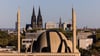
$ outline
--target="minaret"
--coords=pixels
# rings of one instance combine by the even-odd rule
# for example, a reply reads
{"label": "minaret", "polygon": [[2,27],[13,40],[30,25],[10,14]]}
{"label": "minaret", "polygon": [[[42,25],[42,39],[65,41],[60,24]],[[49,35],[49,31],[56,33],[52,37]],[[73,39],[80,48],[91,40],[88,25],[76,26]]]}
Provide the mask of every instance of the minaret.
{"label": "minaret", "polygon": [[37,27],[38,29],[42,29],[43,25],[41,13],[40,8],[39,6],[39,10],[37,18]]}
{"label": "minaret", "polygon": [[18,28],[17,26],[18,33],[17,31],[18,37],[18,51],[20,54],[20,9],[18,9],[17,16],[17,24]]}
{"label": "minaret", "polygon": [[36,27],[36,18],[34,8],[33,6],[33,11],[31,19],[31,25],[32,29],[35,29]]}
{"label": "minaret", "polygon": [[77,52],[76,51],[76,15],[74,9],[72,7],[72,21],[73,33],[73,53]]}
{"label": "minaret", "polygon": [[62,28],[62,23],[61,18],[60,16],[59,23],[59,28]]}

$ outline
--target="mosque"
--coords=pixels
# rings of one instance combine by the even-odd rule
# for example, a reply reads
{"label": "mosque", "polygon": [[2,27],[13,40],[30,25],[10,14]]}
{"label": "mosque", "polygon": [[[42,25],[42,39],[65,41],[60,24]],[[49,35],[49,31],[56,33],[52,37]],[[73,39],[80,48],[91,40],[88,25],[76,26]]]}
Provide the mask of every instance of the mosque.
{"label": "mosque", "polygon": [[[63,36],[65,35],[60,32],[55,30],[47,30],[39,35],[37,41],[33,41],[31,47],[29,48],[32,53],[71,53],[69,54],[74,53],[75,55],[75,53],[79,55],[77,56],[81,55],[80,54],[77,48],[76,47],[76,15],[74,10],[72,7],[72,25],[73,29],[72,27],[73,31],[73,40],[72,41],[67,39],[67,37]],[[17,15],[18,29],[18,52],[20,52],[20,12],[19,10]]]}
{"label": "mosque", "polygon": [[72,41],[67,39],[67,37],[63,36],[65,35],[60,32],[55,30],[47,30],[39,35],[37,41],[34,41],[32,44],[31,48],[30,48],[32,52],[32,53],[37,52],[41,53],[41,52],[45,53],[44,52],[48,53],[46,52],[55,53],[73,53],[74,52],[79,53],[78,49],[76,47],[76,15],[74,10],[72,7],[72,15],[73,29],[73,40]]}

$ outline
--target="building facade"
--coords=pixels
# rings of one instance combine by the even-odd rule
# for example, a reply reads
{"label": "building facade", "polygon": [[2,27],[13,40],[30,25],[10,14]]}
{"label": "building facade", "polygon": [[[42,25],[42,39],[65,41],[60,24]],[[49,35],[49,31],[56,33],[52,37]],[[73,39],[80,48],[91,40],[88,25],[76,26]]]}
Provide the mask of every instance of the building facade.
{"label": "building facade", "polygon": [[[89,46],[93,44],[93,41],[92,34],[93,36],[92,32],[88,32],[82,31],[80,33],[79,31],[77,36],[78,40],[78,47],[84,49],[88,49]],[[91,39],[90,37],[91,35]]]}
{"label": "building facade", "polygon": [[67,23],[65,21],[62,25],[62,27],[65,31],[67,28]]}
{"label": "building facade", "polygon": [[57,24],[53,22],[48,22],[46,23],[45,24],[45,29],[50,29],[57,28]]}
{"label": "building facade", "polygon": [[79,48],[88,49],[88,48],[91,44],[92,46],[93,40],[92,38],[87,38],[85,39],[79,39]]}

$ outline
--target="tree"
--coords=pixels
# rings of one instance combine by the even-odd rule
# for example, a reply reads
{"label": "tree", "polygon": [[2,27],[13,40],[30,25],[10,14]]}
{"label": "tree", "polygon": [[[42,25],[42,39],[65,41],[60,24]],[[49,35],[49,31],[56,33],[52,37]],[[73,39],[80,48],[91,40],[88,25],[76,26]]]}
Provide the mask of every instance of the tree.
{"label": "tree", "polygon": [[87,50],[83,49],[80,48],[79,50],[81,54],[81,56],[91,56],[91,52]]}

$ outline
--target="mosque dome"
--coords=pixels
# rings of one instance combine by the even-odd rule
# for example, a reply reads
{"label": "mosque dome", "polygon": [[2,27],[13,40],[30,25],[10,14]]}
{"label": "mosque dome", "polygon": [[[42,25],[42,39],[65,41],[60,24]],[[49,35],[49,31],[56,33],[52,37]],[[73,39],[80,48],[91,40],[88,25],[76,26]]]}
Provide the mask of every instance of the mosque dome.
{"label": "mosque dome", "polygon": [[32,45],[32,52],[41,52],[39,53],[44,52],[57,53],[71,53],[72,51],[72,41],[66,39],[68,38],[64,36],[65,35],[60,32],[55,30],[48,30],[40,34],[36,42],[35,40],[34,43]]}

